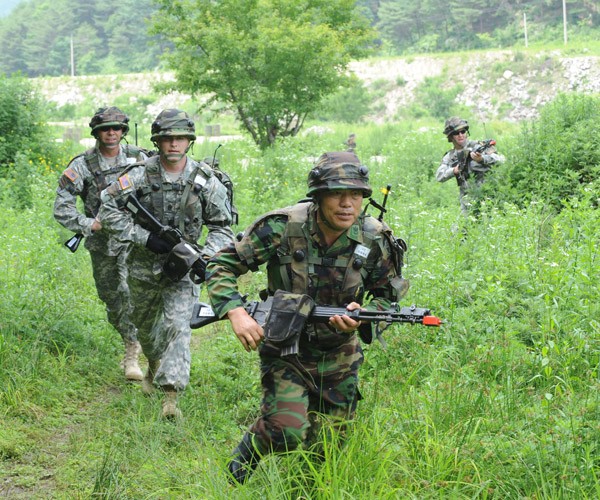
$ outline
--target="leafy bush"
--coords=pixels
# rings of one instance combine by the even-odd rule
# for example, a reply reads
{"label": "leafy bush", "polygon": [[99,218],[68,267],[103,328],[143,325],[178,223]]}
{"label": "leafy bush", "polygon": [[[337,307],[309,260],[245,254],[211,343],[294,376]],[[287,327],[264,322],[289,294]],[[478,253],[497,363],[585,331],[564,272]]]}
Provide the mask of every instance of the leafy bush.
{"label": "leafy bush", "polygon": [[593,191],[598,182],[598,175],[600,168],[600,98],[596,96],[577,94],[561,94],[551,103],[543,108],[539,120],[524,126],[504,172],[505,177],[500,184],[504,186],[505,194],[508,199],[520,206],[526,206],[532,200],[542,201],[560,210],[567,199],[581,195],[586,190]]}
{"label": "leafy bush", "polygon": [[[33,90],[28,80],[22,77],[8,77],[0,75],[0,165],[4,167],[14,163],[18,152],[27,150],[44,149],[40,147],[44,142],[43,115],[43,103]],[[2,172],[6,172],[5,167]]]}

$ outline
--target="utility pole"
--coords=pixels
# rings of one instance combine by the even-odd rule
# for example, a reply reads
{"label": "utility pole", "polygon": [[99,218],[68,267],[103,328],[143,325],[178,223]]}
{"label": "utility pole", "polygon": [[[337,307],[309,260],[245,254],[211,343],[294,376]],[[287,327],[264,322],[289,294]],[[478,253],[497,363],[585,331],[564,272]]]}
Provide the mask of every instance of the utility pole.
{"label": "utility pole", "polygon": [[567,19],[566,4],[566,0],[562,0],[563,12],[563,29],[564,41],[564,45],[567,45]]}
{"label": "utility pole", "polygon": [[71,77],[75,77],[74,57],[74,50],[73,37],[71,34],[70,41],[70,53],[71,73]]}

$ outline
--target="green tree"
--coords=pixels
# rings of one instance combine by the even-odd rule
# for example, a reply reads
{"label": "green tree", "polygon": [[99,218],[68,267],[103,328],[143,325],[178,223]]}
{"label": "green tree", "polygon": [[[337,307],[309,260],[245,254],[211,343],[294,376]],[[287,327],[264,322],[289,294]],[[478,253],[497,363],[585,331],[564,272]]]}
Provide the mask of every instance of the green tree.
{"label": "green tree", "polygon": [[349,81],[345,71],[350,60],[365,54],[374,34],[363,16],[356,10],[354,0],[307,0],[296,2],[276,0],[157,0],[159,11],[154,19],[154,32],[162,34],[173,42],[174,48],[167,61],[177,75],[176,89],[193,94],[207,94],[211,96],[204,108],[218,101],[234,112],[257,145],[263,149],[273,144],[277,137],[297,135],[308,113],[316,109],[323,98],[335,92]]}

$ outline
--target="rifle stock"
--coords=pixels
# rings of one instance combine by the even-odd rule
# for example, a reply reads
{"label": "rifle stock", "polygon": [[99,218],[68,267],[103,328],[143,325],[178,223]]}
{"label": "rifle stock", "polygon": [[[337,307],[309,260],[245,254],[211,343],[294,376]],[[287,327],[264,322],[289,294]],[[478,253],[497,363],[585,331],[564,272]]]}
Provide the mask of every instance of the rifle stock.
{"label": "rifle stock", "polygon": [[[326,323],[333,315],[346,315],[357,321],[379,323],[383,322],[389,325],[393,323],[401,323],[420,324],[427,326],[439,327],[442,323],[441,319],[432,315],[429,309],[414,306],[400,308],[396,305],[387,310],[379,311],[369,311],[358,309],[351,311],[341,307],[315,306],[308,317],[308,323]],[[200,302],[195,304],[190,324],[191,329],[200,328],[219,320],[209,304]],[[244,308],[262,327],[272,306],[273,297],[269,297],[264,301],[247,301]]]}

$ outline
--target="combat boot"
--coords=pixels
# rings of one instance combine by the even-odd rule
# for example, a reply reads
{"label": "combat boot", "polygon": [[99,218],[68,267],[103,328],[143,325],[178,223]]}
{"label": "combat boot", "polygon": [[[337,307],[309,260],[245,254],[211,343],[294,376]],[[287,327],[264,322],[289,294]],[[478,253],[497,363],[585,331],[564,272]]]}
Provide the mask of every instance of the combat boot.
{"label": "combat boot", "polygon": [[256,468],[261,458],[259,453],[255,448],[252,442],[252,434],[247,432],[244,436],[242,440],[232,452],[233,457],[227,466],[230,474],[229,480],[232,485],[244,484]]}
{"label": "combat boot", "polygon": [[142,392],[147,395],[151,395],[155,391],[155,387],[153,383],[154,378],[155,374],[158,369],[160,364],[160,360],[148,360],[148,366],[147,370],[142,380]]}
{"label": "combat boot", "polygon": [[180,410],[177,406],[177,391],[173,388],[163,388],[164,392],[164,395],[162,403],[162,417],[169,420],[177,420],[182,418],[182,414]]}
{"label": "combat boot", "polygon": [[143,374],[138,364],[138,360],[141,349],[139,342],[131,342],[125,341],[125,356],[123,362],[123,366],[126,379],[132,381],[141,381],[143,378]]}

